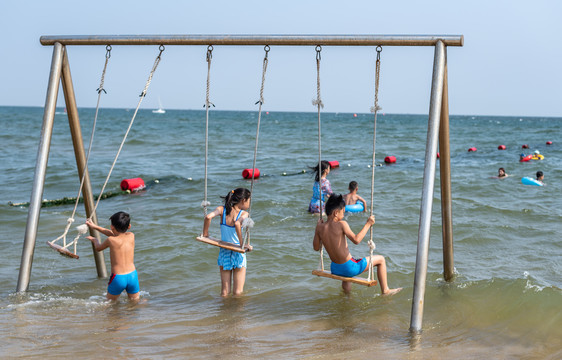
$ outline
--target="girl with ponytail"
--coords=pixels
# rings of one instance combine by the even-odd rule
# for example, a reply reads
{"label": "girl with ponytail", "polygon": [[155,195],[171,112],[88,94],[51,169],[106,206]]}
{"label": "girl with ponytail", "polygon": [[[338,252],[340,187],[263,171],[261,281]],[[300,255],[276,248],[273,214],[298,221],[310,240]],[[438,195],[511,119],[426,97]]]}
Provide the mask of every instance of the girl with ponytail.
{"label": "girl with ponytail", "polygon": [[[247,209],[249,208],[251,199],[251,192],[245,188],[238,188],[231,191],[224,197],[224,206],[219,206],[212,212],[205,216],[204,220],[203,237],[209,237],[208,233],[211,221],[215,216],[221,216],[220,228],[221,230],[221,240],[241,246],[243,221],[248,217]],[[231,293],[236,296],[242,294],[246,275],[246,254],[233,251],[228,249],[220,248],[219,254],[217,262],[220,270],[221,282],[221,296],[227,296]],[[249,252],[253,248],[249,245],[245,245]]]}

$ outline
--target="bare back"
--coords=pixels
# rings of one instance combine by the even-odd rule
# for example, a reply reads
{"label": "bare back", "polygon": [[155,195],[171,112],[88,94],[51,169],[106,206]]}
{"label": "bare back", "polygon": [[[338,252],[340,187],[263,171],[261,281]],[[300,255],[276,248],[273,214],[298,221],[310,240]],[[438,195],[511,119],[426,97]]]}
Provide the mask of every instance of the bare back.
{"label": "bare back", "polygon": [[345,235],[345,226],[349,227],[345,221],[328,221],[324,223],[320,221],[316,228],[316,232],[314,242],[319,241],[319,243],[325,247],[332,262],[342,264],[351,259],[351,255],[349,251]]}
{"label": "bare back", "polygon": [[127,274],[135,270],[134,259],[135,235],[129,231],[125,233],[117,233],[117,235],[108,237],[106,241],[109,242],[111,266],[111,270],[113,274]]}

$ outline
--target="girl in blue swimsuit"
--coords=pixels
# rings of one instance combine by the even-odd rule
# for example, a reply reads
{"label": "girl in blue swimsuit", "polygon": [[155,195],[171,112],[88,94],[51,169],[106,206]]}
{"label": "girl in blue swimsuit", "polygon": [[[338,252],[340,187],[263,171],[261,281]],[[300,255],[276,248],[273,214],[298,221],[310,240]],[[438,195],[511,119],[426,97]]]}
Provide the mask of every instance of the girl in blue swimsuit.
{"label": "girl in blue swimsuit", "polygon": [[[308,212],[312,213],[319,213],[324,212],[325,203],[328,197],[333,193],[331,187],[330,181],[325,177],[330,173],[331,167],[330,163],[324,159],[321,163],[321,170],[320,172],[318,164],[314,167],[310,167],[315,173],[315,182],[313,186],[313,194],[309,204]],[[320,209],[320,192],[322,195],[322,209]]]}
{"label": "girl in blue swimsuit", "polygon": [[[212,218],[216,216],[221,216],[221,240],[227,242],[240,246],[240,239],[242,239],[242,222],[249,216],[246,210],[250,207],[251,194],[249,190],[245,188],[238,188],[231,191],[224,197],[225,201],[224,206],[219,206],[212,212],[206,215],[204,221],[203,236],[208,237],[208,232]],[[221,296],[227,296],[231,293],[236,296],[242,294],[246,275],[246,254],[237,252],[231,250],[220,248],[219,254],[217,262],[220,270],[221,282]],[[250,245],[247,245],[248,251],[252,249]]]}

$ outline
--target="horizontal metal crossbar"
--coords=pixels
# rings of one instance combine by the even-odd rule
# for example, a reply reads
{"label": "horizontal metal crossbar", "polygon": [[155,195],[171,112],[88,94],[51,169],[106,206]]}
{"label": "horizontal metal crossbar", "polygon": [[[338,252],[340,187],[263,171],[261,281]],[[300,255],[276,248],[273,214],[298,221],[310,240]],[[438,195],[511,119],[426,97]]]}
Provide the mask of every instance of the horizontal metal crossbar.
{"label": "horizontal metal crossbar", "polygon": [[463,46],[464,40],[464,35],[62,35],[60,36],[43,36],[39,39],[42,45],[53,45],[58,42],[64,45],[253,45],[306,46],[322,45],[330,46],[434,46],[440,40],[446,46]]}

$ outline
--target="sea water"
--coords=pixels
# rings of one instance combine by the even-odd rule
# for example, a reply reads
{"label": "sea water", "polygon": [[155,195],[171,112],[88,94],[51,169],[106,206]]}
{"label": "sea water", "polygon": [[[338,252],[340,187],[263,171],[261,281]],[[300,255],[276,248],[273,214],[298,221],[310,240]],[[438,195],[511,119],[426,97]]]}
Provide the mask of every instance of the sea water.
{"label": "sea water", "polygon": [[[205,111],[168,110],[165,115],[140,110],[105,191],[118,191],[121,179],[140,177],[149,185],[146,190],[101,201],[96,212],[101,225],[109,227],[109,216],[118,211],[130,212],[136,240],[135,264],[139,274],[142,304],[128,304],[125,294],[116,305],[105,302],[106,279],[98,279],[90,243],[82,238],[78,245],[79,261],[62,257],[44,244],[62,234],[74,204],[42,208],[28,293],[15,294],[28,208],[8,205],[30,200],[43,114],[43,108],[0,107],[0,249],[3,259],[0,269],[0,348],[2,358],[256,358],[522,358],[558,359],[562,357],[562,269],[561,262],[562,118],[450,116],[452,200],[455,280],[444,282],[438,163],[422,332],[418,337],[409,333],[427,130],[427,115],[378,114],[375,163],[382,164],[385,156],[395,155],[397,164],[375,166],[374,201],[376,253],[386,256],[390,286],[405,288],[397,296],[380,297],[380,289],[354,285],[351,295],[343,295],[339,281],[312,276],[311,271],[319,266],[319,255],[311,246],[317,216],[306,213],[314,179],[309,168],[318,162],[318,130],[316,113],[271,112],[262,116],[257,163],[262,175],[254,184],[251,241],[255,250],[249,254],[244,297],[221,298],[217,259],[218,249],[194,240],[202,229],[205,163]],[[258,114],[254,112],[210,111],[207,197],[213,208],[230,189],[252,186],[240,173],[252,165]],[[335,193],[346,193],[349,181],[358,181],[360,193],[370,204],[373,114],[323,113],[322,118],[322,158],[341,163],[328,175]],[[61,109],[56,115],[43,198],[76,197],[79,183],[67,118]],[[89,164],[93,193],[99,193],[133,113],[123,109],[101,109]],[[86,147],[94,117],[94,109],[79,109]],[[546,187],[523,186],[521,177],[533,177],[537,170],[544,171]],[[362,213],[346,216],[352,230],[359,231],[368,217]],[[538,150],[545,160],[519,163],[519,154]],[[369,254],[368,245],[364,242],[357,246],[350,243],[351,253],[358,258]],[[86,221],[83,204],[78,205],[75,225]],[[504,167],[510,177],[494,180],[498,167]],[[218,223],[212,222],[210,235],[220,236]],[[109,273],[109,253],[104,254]]]}

